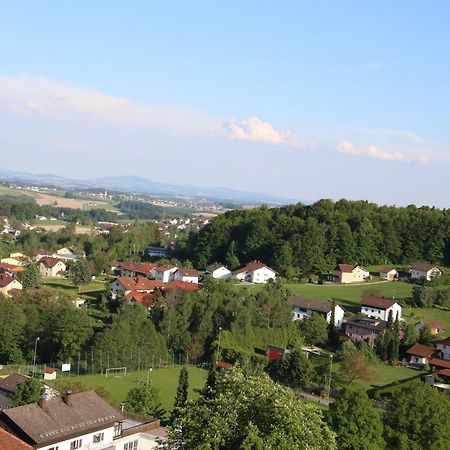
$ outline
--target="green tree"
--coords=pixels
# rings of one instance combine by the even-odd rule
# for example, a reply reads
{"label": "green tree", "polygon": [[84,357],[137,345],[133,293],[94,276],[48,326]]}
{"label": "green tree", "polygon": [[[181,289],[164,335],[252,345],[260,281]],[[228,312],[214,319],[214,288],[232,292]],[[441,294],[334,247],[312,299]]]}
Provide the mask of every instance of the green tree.
{"label": "green tree", "polygon": [[0,294],[0,364],[16,363],[20,362],[23,357],[21,347],[24,335],[24,329],[26,318],[22,310],[18,304]]}
{"label": "green tree", "polygon": [[423,382],[417,381],[405,385],[392,398],[386,410],[384,420],[389,448],[401,450],[439,450],[448,448],[448,437],[450,433],[450,401],[447,395],[432,388]]}
{"label": "green tree", "polygon": [[20,280],[22,284],[24,290],[31,288],[39,287],[40,277],[40,273],[38,268],[35,263],[29,263],[25,268],[25,269],[20,276]]}
{"label": "green tree", "polygon": [[266,375],[245,377],[239,369],[233,369],[228,375],[218,378],[216,395],[213,399],[201,397],[188,403],[169,431],[165,449],[258,449],[336,449],[334,435],[324,421],[319,409],[299,399],[292,390],[274,383]]}
{"label": "green tree", "polygon": [[125,402],[125,408],[127,411],[146,416],[150,416],[162,419],[164,418],[165,414],[160,402],[158,390],[150,382],[146,382],[139,386],[131,389],[128,393]]}
{"label": "green tree", "polygon": [[232,270],[236,269],[240,266],[240,262],[237,256],[236,255],[236,245],[235,241],[231,241],[227,252],[225,258],[226,263],[228,267]]}
{"label": "green tree", "polygon": [[90,276],[88,267],[87,262],[83,259],[79,259],[72,264],[69,270],[69,276],[75,286],[80,286],[88,284],[90,280]]}
{"label": "green tree", "polygon": [[365,381],[373,379],[374,375],[372,368],[365,357],[362,353],[358,351],[344,358],[341,365],[341,370],[347,379],[349,386],[356,381],[364,380]]}
{"label": "green tree", "polygon": [[319,314],[313,313],[310,318],[306,318],[298,322],[298,327],[301,335],[303,336],[306,343],[312,345],[318,345],[326,343],[328,339],[328,325],[325,318]]}
{"label": "green tree", "polygon": [[338,447],[343,450],[376,450],[383,449],[385,445],[383,438],[383,428],[380,414],[373,406],[365,391],[361,388],[352,388],[344,391],[343,395],[331,404],[327,418],[330,425],[336,434]]}
{"label": "green tree", "polygon": [[183,366],[180,372],[177,390],[175,398],[174,407],[171,418],[172,418],[172,422],[179,416],[180,410],[186,406],[188,397],[188,372],[185,366]]}
{"label": "green tree", "polygon": [[312,380],[314,373],[313,367],[309,359],[301,349],[297,347],[296,349],[290,352],[282,366],[283,377],[285,382],[294,386],[301,384],[308,384]]}
{"label": "green tree", "polygon": [[44,389],[41,383],[35,379],[30,379],[24,383],[18,384],[15,392],[13,396],[11,406],[13,407],[25,405],[37,402],[44,391]]}

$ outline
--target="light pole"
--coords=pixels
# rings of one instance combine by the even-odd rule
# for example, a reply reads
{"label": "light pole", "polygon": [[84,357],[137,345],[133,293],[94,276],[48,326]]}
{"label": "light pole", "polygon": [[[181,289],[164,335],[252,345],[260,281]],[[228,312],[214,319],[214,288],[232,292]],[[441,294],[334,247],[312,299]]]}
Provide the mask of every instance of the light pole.
{"label": "light pole", "polygon": [[33,379],[35,375],[36,358],[37,356],[37,348],[38,342],[40,339],[40,337],[36,337],[35,344],[34,354],[33,365]]}
{"label": "light pole", "polygon": [[333,355],[331,354],[329,355],[330,359],[330,370],[329,374],[328,391],[328,399],[330,399],[331,395],[330,396],[331,390],[331,381],[332,371]]}
{"label": "light pole", "polygon": [[220,350],[220,343],[222,327],[219,327],[218,330],[219,330],[218,337],[217,355],[216,358],[216,366],[219,360]]}

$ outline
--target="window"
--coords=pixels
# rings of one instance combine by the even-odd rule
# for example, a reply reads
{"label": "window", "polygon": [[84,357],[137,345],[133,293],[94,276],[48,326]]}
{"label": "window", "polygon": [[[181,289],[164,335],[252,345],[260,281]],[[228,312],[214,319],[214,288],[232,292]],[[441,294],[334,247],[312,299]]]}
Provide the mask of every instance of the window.
{"label": "window", "polygon": [[103,433],[99,433],[93,436],[93,443],[98,443],[102,441],[103,441],[104,437],[104,433],[102,432]]}
{"label": "window", "polygon": [[60,448],[57,446],[53,446],[55,447],[52,447],[46,450],[57,450]]}
{"label": "window", "polygon": [[124,444],[123,450],[137,450],[138,448],[138,440],[134,440],[136,441],[129,441],[129,442]]}
{"label": "window", "polygon": [[114,437],[118,437],[122,435],[122,424],[121,422],[117,422],[114,426]]}
{"label": "window", "polygon": [[82,444],[82,439],[79,439],[72,441],[70,445],[70,449],[73,450],[81,448]]}

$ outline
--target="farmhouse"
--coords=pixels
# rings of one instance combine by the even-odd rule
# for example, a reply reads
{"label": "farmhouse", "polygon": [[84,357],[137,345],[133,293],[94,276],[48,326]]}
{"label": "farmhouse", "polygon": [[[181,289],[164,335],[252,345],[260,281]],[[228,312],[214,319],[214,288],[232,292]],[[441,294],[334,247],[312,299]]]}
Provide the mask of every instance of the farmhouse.
{"label": "farmhouse", "polygon": [[22,284],[15,278],[9,275],[0,275],[0,293],[8,297],[12,295],[14,291],[21,291],[23,288]]}
{"label": "farmhouse", "polygon": [[406,353],[410,356],[410,364],[415,366],[422,367],[427,364],[435,352],[437,350],[433,347],[428,346],[417,343],[412,346],[412,347],[408,349]]}
{"label": "farmhouse", "polygon": [[69,390],[63,397],[59,396],[49,399],[44,396],[37,404],[31,404],[4,410],[0,415],[0,425],[9,430],[17,437],[34,448],[45,450],[67,450],[96,448],[97,449],[157,449],[157,436],[165,436],[158,420],[141,418],[137,416],[129,417],[125,414],[117,411],[109,405],[93,391],[89,391],[72,394]]}
{"label": "farmhouse", "polygon": [[61,260],[57,258],[49,257],[44,257],[39,260],[39,270],[42,277],[60,277],[64,275],[66,271],[67,267],[65,263]]}
{"label": "farmhouse", "polygon": [[393,281],[397,279],[399,275],[398,271],[394,268],[389,267],[385,267],[385,268],[380,269],[380,277],[385,279],[389,281]]}
{"label": "farmhouse", "polygon": [[174,279],[174,273],[179,269],[175,266],[159,266],[154,269],[155,271],[155,279],[163,282],[164,283],[168,283]]}
{"label": "farmhouse", "polygon": [[438,267],[434,265],[426,263],[418,262],[411,265],[411,280],[420,281],[431,281],[435,277],[442,275],[442,270]]}
{"label": "farmhouse", "polygon": [[117,277],[110,285],[112,296],[115,298],[117,295],[122,294],[126,295],[132,291],[148,293],[152,292],[156,289],[164,286],[163,282],[156,280],[150,280],[144,277]]}
{"label": "farmhouse", "polygon": [[345,333],[352,341],[360,341],[365,340],[373,345],[374,341],[378,335],[382,334],[386,331],[387,322],[379,319],[375,319],[369,318],[365,316],[355,316],[345,321],[344,326]]}
{"label": "farmhouse", "polygon": [[387,299],[383,297],[375,296],[367,296],[362,300],[361,305],[361,314],[374,319],[380,319],[386,321],[389,319],[389,315],[392,314],[392,320],[401,320],[402,316],[402,307],[396,300],[392,299]]}
{"label": "farmhouse", "polygon": [[199,278],[199,274],[197,270],[189,268],[181,268],[174,272],[174,280],[182,281],[185,282],[198,284]]}
{"label": "farmhouse", "polygon": [[266,265],[258,261],[254,261],[239,269],[233,272],[233,276],[240,281],[244,281],[257,284],[262,284],[266,283],[270,280],[276,280],[277,272],[270,268]]}
{"label": "farmhouse", "polygon": [[230,270],[224,265],[220,263],[215,262],[215,263],[208,265],[205,270],[205,276],[211,276],[212,278],[224,280],[231,278],[232,274]]}
{"label": "farmhouse", "polygon": [[439,321],[431,320],[423,320],[425,321],[420,321],[415,324],[415,328],[418,333],[422,331],[427,327],[430,331],[432,335],[436,335],[437,334],[445,331],[445,327],[444,324]]}
{"label": "farmhouse", "polygon": [[[322,314],[329,324],[332,318],[333,303],[330,301],[326,301],[313,299],[309,299],[298,296],[292,296],[288,298],[292,306],[293,320],[300,320],[311,317],[312,313]],[[339,305],[335,304],[334,317],[334,323],[336,327],[340,328],[343,321],[345,310]]]}
{"label": "farmhouse", "polygon": [[335,280],[340,283],[345,284],[352,283],[356,283],[365,281],[366,279],[370,277],[370,273],[360,266],[359,265],[343,264],[338,264],[335,269]]}

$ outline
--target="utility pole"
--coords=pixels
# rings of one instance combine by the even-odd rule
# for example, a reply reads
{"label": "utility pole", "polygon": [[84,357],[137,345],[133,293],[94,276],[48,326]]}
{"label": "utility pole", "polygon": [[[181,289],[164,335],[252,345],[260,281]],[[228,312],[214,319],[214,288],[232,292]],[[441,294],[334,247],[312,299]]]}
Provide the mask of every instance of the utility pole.
{"label": "utility pole", "polygon": [[37,352],[37,348],[38,342],[40,339],[40,337],[36,337],[35,342],[34,356],[33,363],[33,371],[32,373],[34,379],[35,373],[36,362]]}
{"label": "utility pole", "polygon": [[331,354],[329,355],[330,359],[330,370],[329,375],[328,392],[328,399],[330,399],[331,395],[331,381],[332,371],[333,355]]}
{"label": "utility pole", "polygon": [[218,336],[218,344],[217,349],[216,364],[218,363],[220,355],[220,345],[221,335],[222,327],[219,327],[218,330],[219,331]]}

